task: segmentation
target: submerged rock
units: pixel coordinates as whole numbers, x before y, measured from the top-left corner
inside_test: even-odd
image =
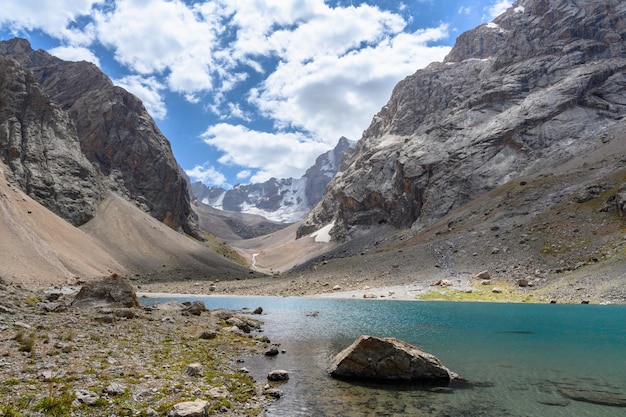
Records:
[[[337,378],[368,380],[397,381],[411,381],[424,383],[447,384],[452,380],[462,379],[458,375],[447,368],[434,356],[406,342],[393,338],[380,338],[372,336],[362,335],[350,346],[342,351],[333,359],[329,371],[330,375]]]
[[[626,396],[610,392],[589,390],[565,389],[561,389],[560,392],[563,397],[576,401],[615,407],[626,407]]]

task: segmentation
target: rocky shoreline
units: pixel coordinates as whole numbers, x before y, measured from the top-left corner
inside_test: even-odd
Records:
[[[174,405],[199,406],[207,412],[233,416],[259,416],[278,393],[265,381],[256,381],[245,371],[245,356],[263,354],[272,344],[260,331],[261,323],[256,315],[219,310],[209,311],[194,302],[186,306],[179,303],[131,308],[75,308],[70,305],[77,288],[28,289],[18,285],[0,284],[0,416],[99,416],[162,416],[195,415],[179,413]]]

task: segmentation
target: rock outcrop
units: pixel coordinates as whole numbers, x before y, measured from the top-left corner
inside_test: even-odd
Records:
[[[93,281],[84,285],[80,290],[72,302],[72,306],[80,308],[108,307],[115,308],[131,308],[140,306],[133,286],[126,280],[122,278],[114,276],[110,276],[99,280]]]
[[[318,157],[314,165],[299,179],[291,178],[278,179],[273,178],[263,183],[240,184],[228,190],[218,187],[208,187],[200,182],[191,184],[190,189],[193,196],[201,203],[227,211],[260,215],[274,221],[293,222],[300,220],[311,208],[321,200],[324,190],[338,170],[342,156],[354,144],[346,138],[341,137],[334,149],[328,151]]]
[[[608,139],[610,127],[622,121],[626,115],[626,3],[619,0],[604,1],[520,0],[499,17],[460,36],[455,46],[443,63],[434,63],[401,81],[395,88],[389,101],[375,117],[354,150],[344,160],[345,166],[330,183],[322,200],[305,218],[299,236],[334,222],[333,237],[338,240],[349,239],[356,231],[382,224],[418,230],[480,195],[520,176],[558,165],[574,157],[586,154]]]
[[[86,222],[103,195],[103,190],[111,190],[123,195],[156,218],[174,229],[197,236],[195,216],[190,207],[187,184],[180,173],[169,144],[145,109],[140,100],[116,85],[94,65],[86,62],[67,62],[50,55],[42,50],[34,51],[24,38],[0,42],[0,55],[5,57],[1,63],[4,80],[2,126],[2,152],[6,163],[13,170],[16,182],[44,205],[76,225]],[[76,201],[69,210],[65,208],[69,194]],[[73,162],[54,163],[58,154]],[[58,184],[64,184],[57,196]],[[26,104],[26,108],[19,106],[20,102]]]
[[[452,380],[461,379],[458,375],[452,372],[447,368],[434,356],[406,342],[393,338],[380,338],[372,336],[360,336],[355,342],[336,356],[333,360],[329,369],[330,376],[338,378],[365,380],[394,381],[410,381],[422,383],[447,384]]]

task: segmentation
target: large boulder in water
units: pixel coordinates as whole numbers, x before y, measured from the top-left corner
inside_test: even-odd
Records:
[[[115,275],[91,282],[83,286],[72,302],[72,306],[82,308],[105,307],[111,307],[116,308],[123,307],[127,308],[140,306],[133,286],[126,280]]]
[[[329,371],[330,375],[337,378],[364,380],[395,381],[411,381],[420,383],[447,384],[452,380],[461,379],[458,375],[447,368],[434,356],[406,342],[393,338],[380,338],[372,336],[362,335],[351,345],[338,354],[332,361]]]

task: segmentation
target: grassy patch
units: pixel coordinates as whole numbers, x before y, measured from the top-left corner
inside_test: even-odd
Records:
[[[495,282],[487,286],[474,287],[471,291],[447,288],[440,288],[418,295],[415,299],[427,301],[446,301],[469,302],[532,302],[532,295],[522,294],[513,290],[513,288],[507,283]],[[498,288],[500,292],[493,292],[493,288]]]
[[[203,233],[201,236],[207,240],[204,243],[205,245],[224,257],[232,261],[242,265],[247,266],[248,264],[247,260],[243,257],[229,245],[227,244],[217,237],[207,233]]]

